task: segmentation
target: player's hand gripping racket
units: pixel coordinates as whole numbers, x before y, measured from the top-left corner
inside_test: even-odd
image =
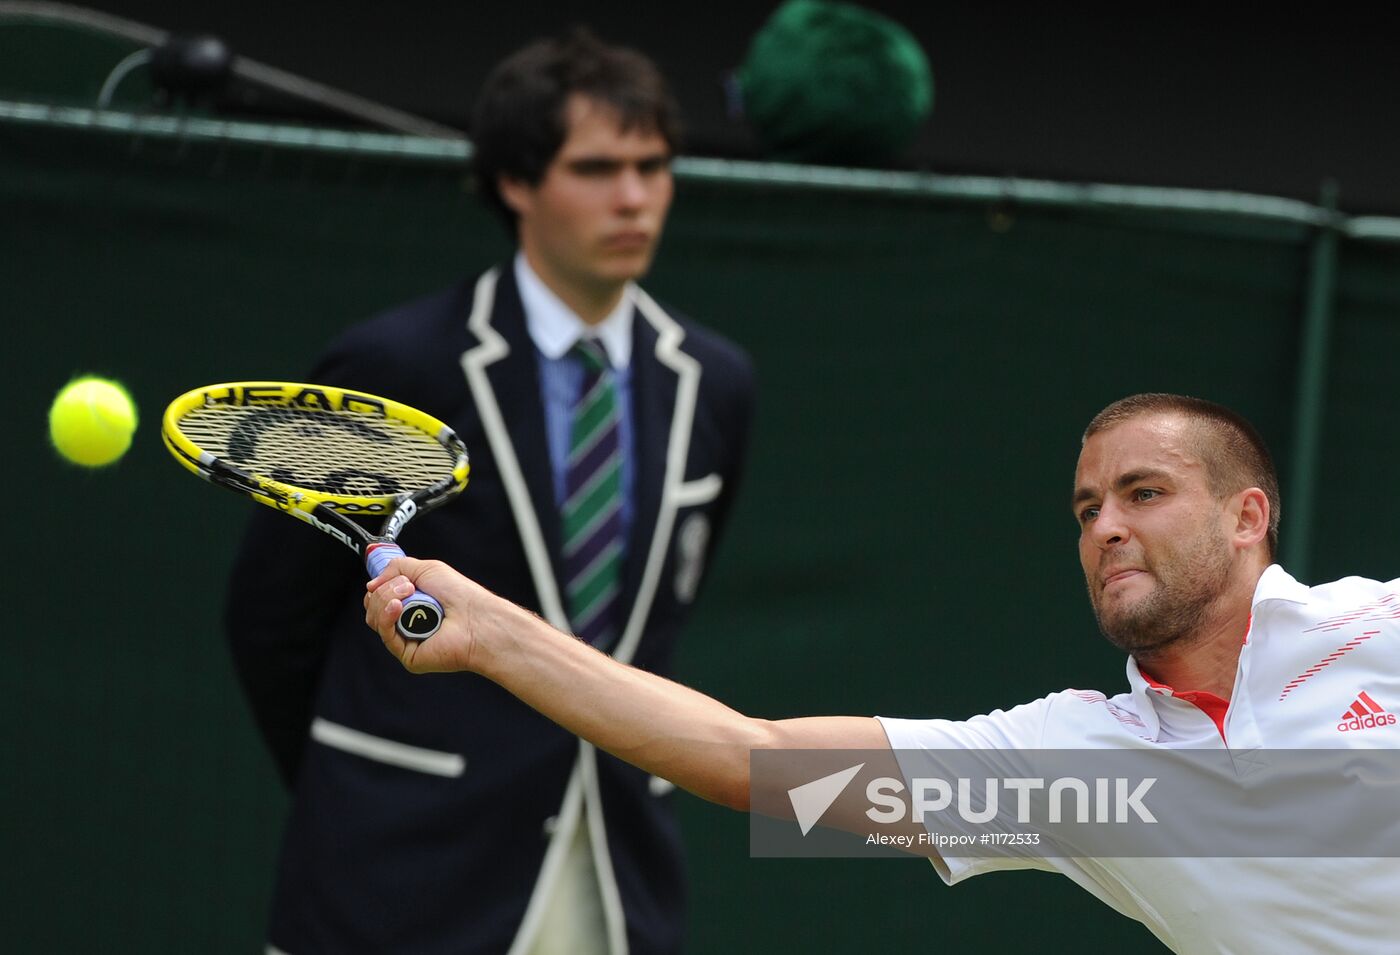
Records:
[[[292,515],[343,542],[362,557],[372,578],[404,551],[394,541],[411,518],[451,499],[465,488],[469,469],[467,451],[455,432],[432,416],[391,400],[329,386],[276,382],[241,382],[212,385],[187,392],[168,405],[162,422],[163,441],[176,460],[198,476]],[[406,600],[396,627],[406,639],[425,640],[438,630],[444,613],[437,600],[420,591]],[[349,517],[384,519],[377,536]]]

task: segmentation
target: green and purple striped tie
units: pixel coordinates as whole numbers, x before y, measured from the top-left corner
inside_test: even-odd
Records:
[[[619,435],[619,407],[613,373],[597,340],[581,340],[572,351],[585,369],[580,396],[573,410],[562,519],[563,565],[570,622],[576,635],[594,645],[607,645],[617,636],[624,542],[622,514],[622,462]]]

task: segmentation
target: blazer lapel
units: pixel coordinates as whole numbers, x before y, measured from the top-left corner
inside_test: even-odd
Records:
[[[625,663],[632,660],[654,603],[669,547],[679,500],[678,492],[684,480],[701,370],[700,363],[680,349],[685,330],[639,289],[634,320],[633,391],[637,470],[636,506],[624,579],[626,624],[612,655]]]
[[[656,527],[665,474],[666,452],[675,403],[676,373],[656,360],[658,337],[655,327],[638,312],[633,319],[632,405],[633,417],[634,505],[633,520],[629,535],[624,573],[622,606],[629,609],[634,607]]]
[[[468,327],[479,343],[462,355],[461,362],[510,503],[545,618],[556,627],[569,631],[569,623],[559,588],[560,523],[555,503],[536,356],[529,336],[511,267],[488,271],[478,282]]]

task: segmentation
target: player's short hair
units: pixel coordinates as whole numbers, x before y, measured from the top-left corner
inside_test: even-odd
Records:
[[[1144,393],[1121,399],[1107,406],[1092,419],[1082,436],[1084,442],[1097,433],[1141,415],[1171,413],[1185,416],[1195,427],[1195,450],[1204,463],[1211,492],[1220,499],[1251,487],[1257,487],[1265,493],[1270,509],[1267,543],[1270,560],[1277,550],[1281,509],[1277,472],[1264,440],[1247,420],[1224,406],[1198,398],[1164,393]]]
[[[673,154],[678,149],[680,132],[678,110],[660,69],[648,57],[630,48],[608,45],[581,26],[560,37],[536,40],[504,59],[488,76],[476,104],[472,124],[474,178],[479,195],[515,234],[517,217],[501,198],[497,182],[503,175],[537,186],[567,137],[567,102],[574,93],[601,102],[616,111],[623,130],[660,134]]]

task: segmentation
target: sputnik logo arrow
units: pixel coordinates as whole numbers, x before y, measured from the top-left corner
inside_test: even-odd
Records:
[[[862,763],[788,790],[789,798],[803,836],[808,834],[865,764]]]

